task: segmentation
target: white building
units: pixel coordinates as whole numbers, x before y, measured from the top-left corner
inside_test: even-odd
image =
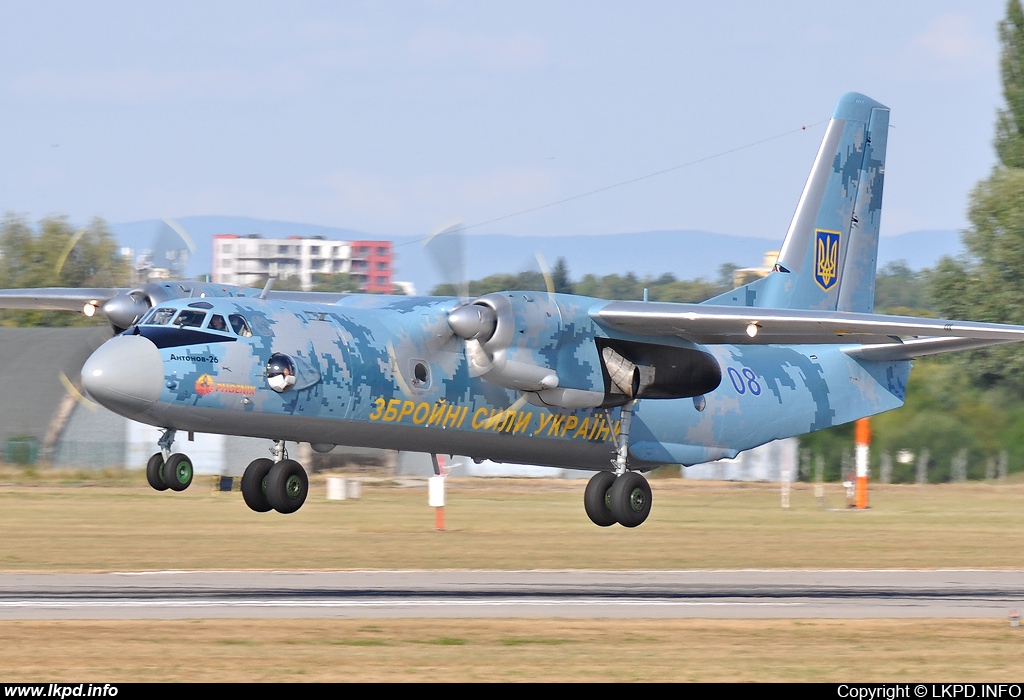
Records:
[[[212,282],[245,286],[259,286],[268,276],[283,279],[298,277],[303,290],[310,290],[314,283],[314,275],[350,274],[358,278],[365,292],[391,293],[391,244],[387,241],[341,241],[318,238],[291,237],[280,239],[263,238],[256,236],[216,235],[213,241]]]

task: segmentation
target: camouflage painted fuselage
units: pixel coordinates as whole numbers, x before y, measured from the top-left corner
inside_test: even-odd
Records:
[[[191,330],[143,323],[125,333],[147,337],[158,347],[163,366],[163,386],[156,401],[143,409],[112,408],[136,420],[165,428],[337,445],[387,448],[585,469],[610,469],[620,428],[621,407],[573,409],[541,407],[527,402],[523,393],[470,374],[463,342],[451,332],[446,319],[460,301],[452,298],[351,295],[333,305],[236,297],[205,298],[208,313],[244,316],[252,330],[251,337],[204,327]],[[508,347],[509,359],[557,372],[559,387],[602,393],[608,389],[597,341],[602,338],[696,349],[709,353],[721,370],[721,383],[702,398],[641,399],[636,403],[629,436],[629,468],[643,471],[664,463],[693,464],[721,458],[775,439],[806,433],[901,406],[910,362],[862,362],[843,354],[841,345],[696,345],[680,338],[626,336],[602,326],[590,315],[609,302],[585,297],[527,292],[506,292],[515,314],[515,332]],[[296,362],[296,383],[281,394],[268,386],[267,366],[273,354],[285,354]],[[164,302],[163,307],[185,310],[195,298]]]

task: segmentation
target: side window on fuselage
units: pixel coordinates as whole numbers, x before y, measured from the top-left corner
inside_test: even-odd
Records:
[[[231,314],[229,317],[231,327],[238,336],[245,337],[252,337],[252,332],[245,318],[238,314]]]

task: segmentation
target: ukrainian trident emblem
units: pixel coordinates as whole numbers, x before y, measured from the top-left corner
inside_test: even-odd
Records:
[[[839,271],[840,231],[819,230],[815,231],[814,279],[823,290],[828,291],[837,283]]]

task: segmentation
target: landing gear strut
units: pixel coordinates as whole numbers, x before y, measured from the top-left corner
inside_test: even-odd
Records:
[[[146,471],[148,484],[156,490],[161,491],[169,489],[176,491],[183,491],[191,484],[194,472],[191,460],[185,455],[181,453],[170,454],[176,433],[175,429],[166,429],[158,442],[160,451],[152,455],[147,463]]]
[[[584,497],[585,510],[590,519],[598,526],[607,527],[617,523],[630,528],[643,524],[650,512],[652,497],[650,485],[640,473],[627,471],[628,438],[635,400],[621,407],[620,426],[613,471],[602,471],[593,476],[587,486]]]
[[[308,480],[305,470],[298,462],[288,459],[284,441],[276,441],[270,451],[274,459],[258,459],[249,464],[243,474],[241,485],[244,502],[255,512],[266,512],[272,509],[284,514],[295,512],[302,506],[308,494]]]

